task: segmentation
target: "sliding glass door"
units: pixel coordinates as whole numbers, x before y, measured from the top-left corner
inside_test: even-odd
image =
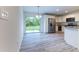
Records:
[[[25,25],[26,33],[39,32],[40,32],[40,18],[38,17],[32,17],[28,16],[30,17],[25,17]]]

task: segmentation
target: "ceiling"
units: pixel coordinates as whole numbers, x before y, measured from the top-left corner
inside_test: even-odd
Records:
[[[78,11],[79,10],[79,6],[38,6],[40,7],[34,6],[25,6],[24,7],[23,6],[24,12],[33,13],[38,13],[38,9],[39,9],[39,13],[42,14],[50,14],[53,15],[51,14],[56,15],[62,15],[76,11]]]

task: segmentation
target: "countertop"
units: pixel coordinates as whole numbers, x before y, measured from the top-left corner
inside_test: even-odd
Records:
[[[65,27],[65,29],[74,29],[79,30],[79,26],[69,26]]]

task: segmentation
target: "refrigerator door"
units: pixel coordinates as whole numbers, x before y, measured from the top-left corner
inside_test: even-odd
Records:
[[[55,25],[55,19],[51,18],[48,18],[48,33],[55,33],[56,32]]]

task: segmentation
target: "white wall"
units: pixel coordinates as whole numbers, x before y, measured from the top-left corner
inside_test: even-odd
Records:
[[[23,38],[24,32],[24,16],[23,11],[23,7],[17,7],[19,8],[18,17],[19,18],[18,21],[18,34],[19,36],[17,42],[17,48],[19,52],[19,48],[20,49]]]
[[[44,26],[45,22],[44,21],[44,17],[43,14],[40,20],[40,32],[43,33],[44,32],[44,28],[45,24]]]
[[[22,11],[20,7],[15,7],[11,6],[13,7],[9,7],[5,6],[7,7],[0,7],[0,9],[4,9],[8,11],[8,19],[7,20],[9,21],[6,21],[2,19],[0,19],[0,51],[13,51],[11,52],[15,51],[19,51],[20,44],[23,38],[23,31],[22,27],[23,29],[23,24],[21,23],[23,23],[22,19],[21,15],[22,17]]]
[[[25,18],[27,16],[34,16],[39,15],[35,13],[25,12],[24,13]]]

